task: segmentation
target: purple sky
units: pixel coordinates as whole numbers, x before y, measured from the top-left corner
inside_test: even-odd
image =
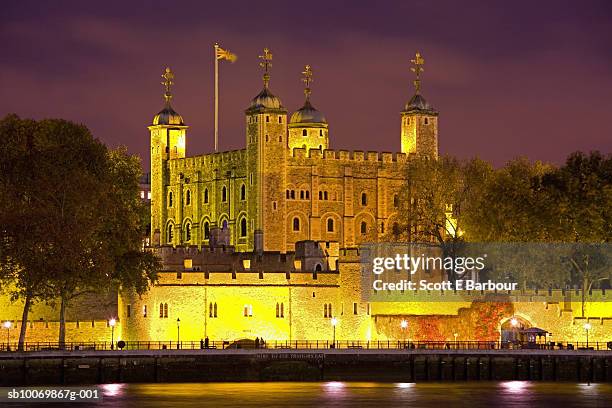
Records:
[[[333,149],[399,151],[399,112],[413,93],[409,61],[418,49],[426,59],[422,93],[440,113],[440,151],[462,157],[480,156],[499,165],[517,156],[559,163],[573,150],[612,152],[612,1],[329,1],[268,1],[262,2],[148,1],[105,1],[6,1],[0,12],[0,117],[11,112],[34,118],[61,117],[86,124],[96,136],[111,146],[126,144],[132,152],[147,156],[149,139],[146,127],[163,105],[160,75],[167,64],[176,73],[173,106],[191,127],[187,141],[188,156],[213,150],[213,45],[215,41],[239,55],[236,64],[221,64],[220,150],[242,148],[245,140],[243,111],[262,86],[257,57],[265,45],[274,53],[271,88],[291,113],[303,104],[300,76],[304,63],[312,65],[314,74],[312,101],[326,116],[330,124],[330,142]]]

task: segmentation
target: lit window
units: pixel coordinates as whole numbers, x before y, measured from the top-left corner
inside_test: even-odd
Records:
[[[145,191],[141,191],[141,198],[144,199],[145,195]]]
[[[244,317],[251,317],[253,316],[252,305],[248,304],[246,305],[244,305],[243,312]]]
[[[151,192],[149,191],[147,191],[147,199],[150,200],[151,198]]]

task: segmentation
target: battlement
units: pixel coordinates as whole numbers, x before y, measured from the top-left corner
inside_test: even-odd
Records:
[[[327,149],[322,151],[318,149],[293,148],[291,152],[291,157],[297,159],[306,159],[329,160],[348,162],[350,161],[357,162],[371,162],[394,163],[394,162],[402,164],[407,162],[409,155],[402,153],[380,152],[370,151],[366,152],[358,150],[353,151],[343,150],[335,150]]]
[[[185,169],[190,169],[199,168],[207,166],[218,166],[231,163],[231,164],[240,163],[246,160],[246,149],[239,149],[237,150],[233,150],[213,153],[209,153],[201,155],[169,160],[170,169],[172,170],[179,171]]]

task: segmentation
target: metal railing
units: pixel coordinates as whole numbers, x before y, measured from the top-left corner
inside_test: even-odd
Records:
[[[250,339],[232,341],[213,340],[189,341],[141,341],[107,342],[67,342],[61,345],[57,342],[25,342],[23,351],[87,351],[94,350],[98,351],[121,350],[173,350],[180,349],[185,350],[208,349],[290,349],[294,350],[337,349],[360,349],[447,350],[505,350],[528,349],[551,350],[612,350],[612,342],[577,342],[524,343],[520,342],[484,341],[419,341],[399,340],[377,341],[347,340],[337,340],[334,344],[333,340],[267,340],[258,342]],[[6,343],[0,343],[0,352],[12,352],[17,350],[18,346],[17,342]]]

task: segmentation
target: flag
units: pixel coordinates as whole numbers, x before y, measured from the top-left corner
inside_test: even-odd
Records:
[[[217,46],[216,49],[216,59],[219,60],[223,60],[223,59],[227,60],[231,62],[235,62],[237,58],[237,55],[230,52],[230,51],[222,49],[221,47]]]

